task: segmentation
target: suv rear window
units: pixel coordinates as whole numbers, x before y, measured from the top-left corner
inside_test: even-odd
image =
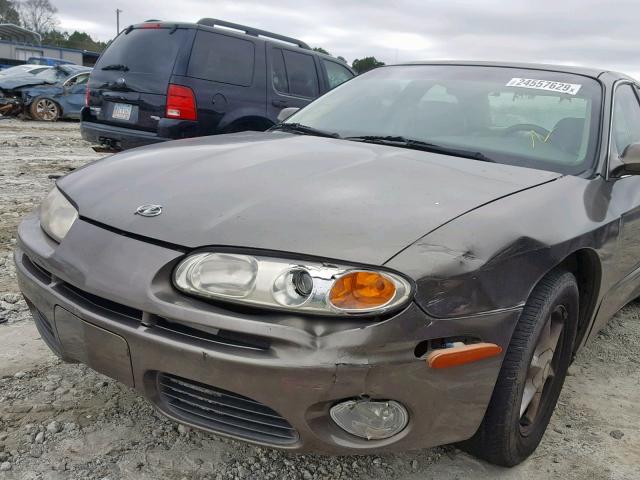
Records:
[[[123,33],[118,36],[102,55],[96,65],[96,69],[103,69],[108,66],[124,65],[129,72],[151,74],[155,76],[161,76],[167,79],[171,75],[176,58],[184,37],[185,29],[150,29],[138,28],[131,30],[128,34]]]
[[[197,33],[188,68],[188,76],[208,80],[242,86],[250,86],[253,79],[255,51],[253,42],[228,36],[199,30]]]

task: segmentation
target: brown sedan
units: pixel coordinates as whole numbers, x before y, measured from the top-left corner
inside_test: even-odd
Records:
[[[537,448],[552,414],[574,353],[623,305],[638,295],[640,280],[640,112],[637,83],[630,78],[610,72],[564,67],[467,63],[401,65],[376,69],[336,88],[266,133],[251,132],[171,142],[111,156],[61,178],[38,210],[22,221],[15,256],[19,281],[44,341],[65,360],[82,362],[140,391],[163,413],[178,422],[258,444],[292,450],[350,454],[421,448],[453,442],[485,459],[503,465],[517,465]]]

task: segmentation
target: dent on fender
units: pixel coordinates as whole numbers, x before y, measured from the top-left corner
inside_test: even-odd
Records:
[[[388,266],[409,274],[418,284],[417,302],[430,316],[442,318],[476,314],[500,309],[517,308],[524,304],[537,281],[569,255],[582,248],[594,248],[601,262],[612,260],[619,227],[615,206],[611,199],[611,183],[604,180],[590,181],[577,177],[567,176],[540,186],[502,198],[469,212],[428,234],[388,262]],[[565,191],[583,189],[583,195],[566,195]]]

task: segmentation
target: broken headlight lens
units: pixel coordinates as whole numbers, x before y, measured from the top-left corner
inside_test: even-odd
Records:
[[[410,298],[412,287],[408,280],[393,272],[372,270],[356,267],[318,262],[299,261],[245,254],[207,252],[190,255],[176,267],[173,278],[175,286],[185,293],[207,298],[276,309],[302,311],[318,314],[361,314],[382,313],[405,305]]]
[[[44,231],[57,242],[61,242],[68,232],[75,221],[78,217],[78,213],[76,209],[55,186],[40,205],[40,224]]]

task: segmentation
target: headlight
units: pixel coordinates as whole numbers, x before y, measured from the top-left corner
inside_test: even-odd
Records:
[[[400,275],[390,272],[373,270],[345,265],[291,260],[231,253],[212,253],[196,253],[188,257],[179,264],[174,272],[174,283],[177,288],[186,293],[208,298],[277,309],[303,311],[319,314],[349,314],[382,313],[406,304],[411,295],[411,283]]]
[[[40,222],[43,230],[57,242],[61,242],[68,232],[76,219],[78,218],[78,212],[74,207],[55,186],[40,205]]]

